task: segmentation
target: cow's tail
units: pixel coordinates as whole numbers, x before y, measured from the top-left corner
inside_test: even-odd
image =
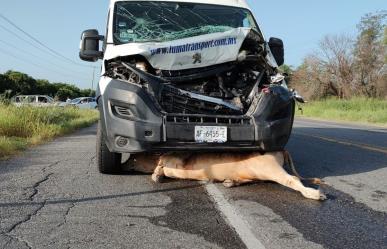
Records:
[[[309,182],[313,184],[320,185],[326,184],[325,183],[322,179],[318,178],[305,178],[301,176],[300,176],[295,167],[294,162],[289,152],[285,150],[283,153],[284,155],[284,161],[290,166],[293,173],[296,176],[301,180]]]

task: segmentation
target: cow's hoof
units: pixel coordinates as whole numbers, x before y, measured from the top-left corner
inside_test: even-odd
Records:
[[[231,188],[235,186],[236,186],[235,182],[231,180],[226,180],[223,182],[223,186],[227,188]]]
[[[326,195],[319,189],[318,190],[320,193],[320,200],[323,201],[327,200],[328,199]]]
[[[152,180],[156,183],[162,183],[163,179],[163,176],[158,175],[154,174],[152,176]]]
[[[327,199],[326,195],[319,189],[312,189],[310,188],[308,189],[302,193],[306,198],[316,200],[320,200],[322,201]]]

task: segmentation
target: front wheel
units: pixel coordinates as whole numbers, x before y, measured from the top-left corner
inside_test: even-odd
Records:
[[[96,153],[97,165],[100,173],[107,174],[116,174],[121,172],[121,160],[122,154],[118,153],[110,152],[107,146],[102,132],[102,128],[100,122],[98,123],[97,136],[97,142],[96,146],[97,150]]]

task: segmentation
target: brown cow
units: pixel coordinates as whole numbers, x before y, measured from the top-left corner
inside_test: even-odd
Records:
[[[263,155],[258,152],[253,153],[227,154],[223,153],[217,154],[200,154],[178,153],[171,153],[158,156],[141,156],[136,158],[135,169],[146,173],[150,173],[154,169],[152,180],[156,182],[160,182],[162,177],[166,176],[171,178],[195,180],[223,182],[224,186],[229,187],[237,186],[241,184],[259,180],[266,181],[273,181],[300,192],[306,198],[317,200],[323,200],[327,198],[320,190],[306,187],[302,184],[301,180],[307,180],[300,177],[295,170],[290,155],[286,152],[281,152],[267,153]],[[289,175],[283,168],[285,161],[289,162],[293,170],[297,176]],[[320,179],[310,179],[315,183],[321,183]]]

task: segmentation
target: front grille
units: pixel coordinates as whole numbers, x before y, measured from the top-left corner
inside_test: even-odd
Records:
[[[227,125],[251,125],[252,123],[251,119],[247,117],[208,117],[204,116],[188,115],[167,115],[166,119],[168,123],[185,124],[206,124]]]
[[[197,114],[220,115],[241,115],[241,111],[234,110],[224,106],[214,103],[202,100],[191,98],[187,96],[181,95],[167,88],[162,91],[160,103],[165,112],[169,113],[178,114]]]

